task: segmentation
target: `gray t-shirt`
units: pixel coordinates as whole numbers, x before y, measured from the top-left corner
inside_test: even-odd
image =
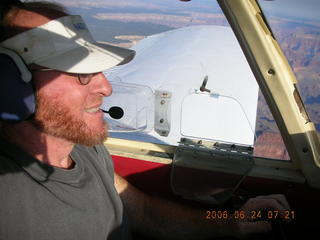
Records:
[[[130,239],[130,233],[128,221],[123,205],[114,187],[113,172],[113,165],[110,157],[103,145],[88,147],[76,145],[71,154],[72,159],[76,162],[75,167],[70,170],[65,170],[44,164],[28,155],[16,146],[9,143],[0,138],[0,240],[10,239],[17,240],[53,240],[57,239],[76,240],[115,240]]]

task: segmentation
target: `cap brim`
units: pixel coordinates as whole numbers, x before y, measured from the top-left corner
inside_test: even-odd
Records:
[[[101,72],[113,67],[117,65],[124,64],[132,60],[135,55],[135,51],[130,49],[122,48],[107,44],[94,42],[94,43],[87,42],[85,45],[81,44],[78,48],[75,48],[69,51],[44,59],[40,59],[35,61],[35,63],[44,67],[53,69],[65,72],[76,73],[92,73]]]

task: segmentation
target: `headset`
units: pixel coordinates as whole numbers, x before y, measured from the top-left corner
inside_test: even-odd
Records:
[[[0,113],[0,120],[2,120],[13,123],[18,123],[31,117],[35,111],[35,97],[33,87],[31,83],[32,75],[22,58],[17,53],[12,50],[2,47],[0,42]],[[12,4],[21,3],[17,0],[7,0],[0,4],[0,20],[1,22],[6,12]]]

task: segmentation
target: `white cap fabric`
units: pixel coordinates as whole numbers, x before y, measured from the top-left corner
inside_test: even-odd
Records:
[[[98,43],[93,39],[88,29],[81,16],[75,15],[69,15],[48,22],[48,23],[26,31],[0,43],[2,47],[8,48],[16,52],[22,57],[26,64],[36,64],[45,67],[65,72],[76,73],[90,73],[101,72],[117,65],[129,62],[135,56],[135,51],[129,49],[113,46],[108,44]]]

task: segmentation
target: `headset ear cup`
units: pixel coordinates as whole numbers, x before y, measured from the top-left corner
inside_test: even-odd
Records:
[[[5,54],[9,56],[14,62],[18,68],[19,69],[22,80],[26,82],[30,82],[32,78],[32,74],[31,73],[25,64],[22,58],[14,51],[10,49],[4,48],[0,46],[0,54]]]
[[[1,72],[0,79],[1,83],[0,92],[0,119],[10,122],[16,123],[25,120],[31,116],[35,111],[35,98],[33,88],[30,81],[31,79],[27,82],[22,78],[22,74],[20,69],[17,65],[15,60],[10,56],[6,54],[0,52],[0,60]]]

